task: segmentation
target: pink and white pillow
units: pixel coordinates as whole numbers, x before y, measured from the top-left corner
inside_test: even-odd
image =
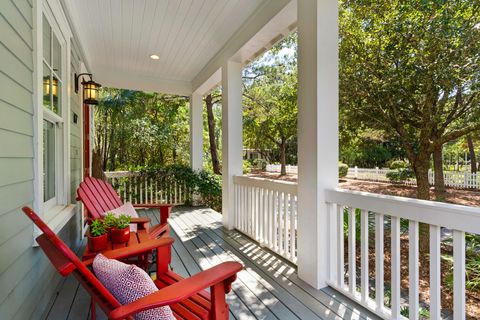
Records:
[[[121,206],[112,210],[109,210],[100,214],[103,217],[107,215],[109,213],[113,213],[115,217],[119,217],[120,215],[124,214],[133,218],[138,218],[139,216],[132,204],[130,202],[126,202]],[[130,224],[130,228],[131,232],[137,232],[137,224],[133,223],[134,224]]]
[[[121,304],[127,304],[131,302],[155,292],[159,290],[145,271],[135,265],[129,265],[117,260],[107,258],[101,254],[98,254],[93,261],[93,269],[95,274],[99,280],[112,294]],[[165,306],[157,308],[143,311],[133,316],[137,320],[176,320],[169,306]]]

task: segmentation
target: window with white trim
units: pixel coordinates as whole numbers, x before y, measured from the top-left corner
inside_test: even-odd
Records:
[[[66,152],[64,145],[65,137],[64,116],[68,111],[63,109],[63,82],[65,70],[62,69],[65,49],[64,41],[60,41],[61,35],[56,33],[44,12],[42,22],[42,40],[43,48],[41,69],[43,73],[42,82],[43,128],[40,132],[43,136],[43,160],[43,211],[47,212],[56,206],[66,204],[63,198],[64,190],[64,152]]]

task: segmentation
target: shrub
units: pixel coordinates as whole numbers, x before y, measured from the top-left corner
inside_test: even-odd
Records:
[[[392,169],[404,169],[408,167],[407,163],[405,161],[401,160],[395,160],[391,162],[390,161],[389,168]]]
[[[347,176],[349,167],[346,164],[339,162],[338,167],[339,174],[339,178],[342,178]]]
[[[244,174],[249,173],[252,171],[252,165],[249,160],[243,160],[243,172]]]
[[[199,171],[193,171],[190,167],[182,165],[174,165],[170,166],[149,168],[145,167],[140,170],[142,176],[149,177],[160,180],[165,183],[181,185],[184,184],[187,189],[185,196],[185,205],[192,205],[193,195],[194,192],[199,194],[203,200],[203,204],[217,211],[221,212],[222,196],[221,181],[221,177],[205,170]]]
[[[266,170],[267,162],[266,160],[258,158],[259,159],[254,159],[253,162],[254,167],[257,169],[264,171]]]
[[[408,168],[398,168],[393,171],[387,172],[386,177],[392,182],[399,182],[406,181],[410,179],[415,177],[414,171],[412,169]]]

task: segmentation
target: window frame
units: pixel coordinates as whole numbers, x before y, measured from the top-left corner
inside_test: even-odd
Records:
[[[60,230],[76,212],[75,206],[71,205],[70,186],[70,93],[71,80],[70,69],[70,56],[72,33],[61,4],[58,0],[39,0],[34,2],[34,88],[33,92],[34,110],[34,200],[33,207],[50,227],[56,231]],[[60,45],[61,72],[56,74],[61,82],[59,92],[60,106],[59,115],[43,105],[43,70],[44,66],[43,45],[43,19],[44,15]],[[43,155],[43,128],[44,120],[51,122],[55,125],[55,197],[44,202]]]

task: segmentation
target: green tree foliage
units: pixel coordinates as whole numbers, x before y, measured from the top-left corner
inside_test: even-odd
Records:
[[[246,147],[262,150],[279,150],[279,159],[282,166],[282,174],[286,173],[285,167],[287,160],[287,150],[296,155],[297,113],[297,80],[296,45],[296,34],[294,33],[275,46],[260,59],[253,62],[244,69],[244,143]]]
[[[358,1],[343,0],[340,6],[340,96],[341,116],[347,128],[367,126],[387,132],[394,132],[406,153],[417,178],[417,198],[429,199],[428,169],[430,165],[430,158],[434,150],[445,143],[463,136],[480,128],[478,119],[479,107],[479,81],[480,41],[479,0],[431,1],[398,0],[390,1]]]
[[[95,148],[100,151],[103,159],[102,167],[104,171],[110,170],[127,169],[137,167],[178,163],[189,163],[189,127],[187,98],[162,94],[107,88],[101,91],[101,97],[99,105],[95,109]]]

